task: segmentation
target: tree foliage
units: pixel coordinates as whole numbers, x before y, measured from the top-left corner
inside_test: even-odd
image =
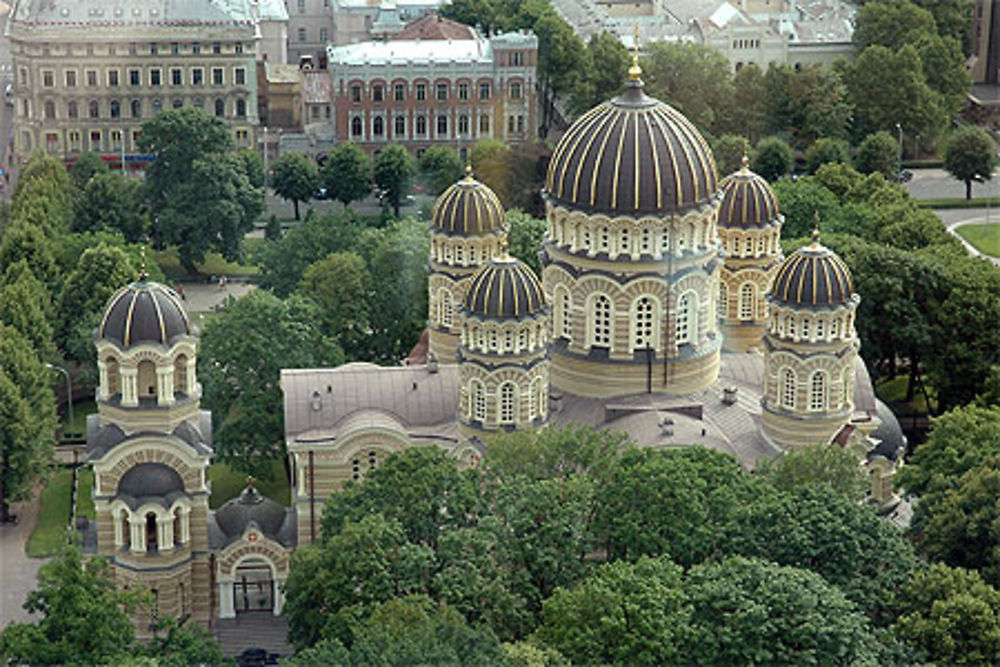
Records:
[[[400,206],[410,191],[411,183],[415,170],[413,159],[405,148],[397,144],[392,144],[381,151],[375,159],[373,167],[373,179],[376,185],[382,189],[386,201],[393,209],[394,214],[398,219]]]
[[[793,165],[793,153],[791,147],[783,140],[778,137],[768,137],[763,139],[757,144],[752,160],[752,169],[768,181],[776,181],[786,174],[790,173]]]
[[[720,176],[726,176],[735,172],[740,169],[744,156],[749,156],[750,150],[750,143],[745,137],[731,134],[723,134],[714,141],[712,148]]]
[[[522,261],[534,270],[537,276],[541,277],[541,262],[539,256],[539,251],[547,226],[545,220],[536,218],[517,209],[509,209],[505,216],[508,227],[508,240],[510,254]]]
[[[882,131],[867,135],[859,146],[855,161],[855,165],[858,171],[865,174],[879,172],[889,179],[894,179],[900,170],[899,159],[900,148],[896,139],[886,131]]]
[[[867,490],[867,477],[854,454],[845,449],[822,443],[787,452],[773,462],[765,462],[760,469],[761,474],[780,491],[787,492],[806,489],[829,488],[846,498],[859,501],[863,499]]]
[[[88,179],[80,195],[76,209],[76,215],[73,226],[74,231],[99,231],[103,230],[121,233],[126,240],[133,243],[141,241],[150,230],[150,211],[146,201],[142,182],[137,179],[127,178],[115,173],[97,173]]]
[[[426,183],[429,193],[435,196],[439,195],[462,177],[464,166],[457,152],[452,148],[445,146],[433,146],[425,151],[418,161],[418,169],[422,179]]]
[[[68,275],[58,301],[59,320],[57,334],[57,341],[64,346],[69,340],[77,324],[102,311],[110,298],[117,290],[137,279],[138,271],[134,269],[126,252],[118,247],[102,244],[83,252],[72,271]]]
[[[289,152],[281,156],[273,165],[271,184],[276,194],[284,199],[293,203],[295,219],[300,220],[299,203],[309,201],[317,190],[319,182],[319,175],[316,165],[307,157],[301,153]]]
[[[991,179],[995,161],[996,145],[989,133],[979,127],[969,126],[959,130],[949,138],[944,148],[943,158],[945,169],[956,179],[964,182],[966,186],[966,199],[972,199],[972,182],[983,182]]]
[[[319,309],[319,317],[324,332],[338,342],[349,359],[365,358],[368,351],[366,342],[370,329],[370,319],[369,304],[374,287],[364,259],[355,252],[340,252],[331,254],[309,266],[304,272],[299,291],[303,296],[315,302]]]
[[[341,142],[329,153],[320,171],[320,179],[323,186],[327,188],[328,197],[340,201],[346,208],[351,202],[363,199],[370,193],[372,184],[371,161],[362,149],[352,142]]]

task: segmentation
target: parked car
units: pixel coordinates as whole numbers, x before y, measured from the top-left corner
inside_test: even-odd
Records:
[[[314,192],[313,198],[317,200],[328,200],[329,198],[327,188],[322,187]]]
[[[5,86],[5,90],[4,95],[6,104],[13,106],[13,88],[12,83],[7,83]]]

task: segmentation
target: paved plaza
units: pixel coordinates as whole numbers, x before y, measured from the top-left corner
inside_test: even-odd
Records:
[[[19,516],[19,523],[0,525],[0,628],[6,627],[10,622],[32,620],[32,616],[25,612],[22,606],[28,593],[36,588],[38,570],[46,561],[42,559],[33,559],[26,556],[24,549],[26,543],[37,522],[39,502],[37,496],[31,501],[12,504],[12,511]]]

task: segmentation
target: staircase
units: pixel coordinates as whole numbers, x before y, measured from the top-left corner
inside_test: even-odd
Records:
[[[287,641],[288,624],[285,616],[275,616],[268,612],[250,612],[237,615],[235,619],[218,619],[214,625],[214,633],[223,653],[228,656],[238,656],[247,648],[263,648],[269,653],[276,653],[284,657],[292,654],[292,647]]]

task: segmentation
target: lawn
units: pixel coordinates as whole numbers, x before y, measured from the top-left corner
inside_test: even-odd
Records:
[[[84,516],[92,520],[96,519],[95,509],[92,496],[94,477],[93,470],[88,466],[82,466],[78,469],[77,486],[77,516]]]
[[[955,228],[955,231],[965,240],[983,253],[995,257],[1000,257],[1000,223],[976,224],[963,225]]]
[[[215,463],[209,467],[209,479],[212,484],[212,493],[210,497],[210,507],[215,510],[228,500],[238,496],[247,485],[247,474],[232,470],[227,464]],[[271,468],[271,479],[255,479],[255,485],[261,494],[276,501],[282,505],[288,505],[290,501],[290,489],[286,475],[284,462],[279,460],[273,462]]]
[[[57,469],[53,473],[41,496],[38,524],[27,542],[26,552],[29,557],[38,558],[51,556],[67,539],[67,527],[69,523],[72,481],[72,471],[67,469]]]
[[[929,414],[928,406],[922,392],[918,389],[914,394],[914,398],[908,403],[904,403],[909,376],[904,373],[893,378],[876,383],[875,390],[877,397],[887,404],[906,405],[910,408],[911,413],[924,414]],[[928,386],[928,391],[933,398],[934,395],[932,388]]]
[[[88,415],[97,412],[97,407],[94,400],[86,400],[82,401],[74,401],[73,407],[74,411],[73,425],[72,429],[74,433],[82,436],[86,436],[86,420]]]
[[[167,250],[154,252],[153,257],[162,270],[168,281],[173,283],[184,281],[199,280],[207,276],[239,276],[256,275],[260,272],[258,267],[250,265],[242,265],[235,262],[229,262],[217,253],[207,253],[203,262],[195,264],[198,271],[198,275],[190,275],[185,268],[181,266],[176,249],[172,248]]]

